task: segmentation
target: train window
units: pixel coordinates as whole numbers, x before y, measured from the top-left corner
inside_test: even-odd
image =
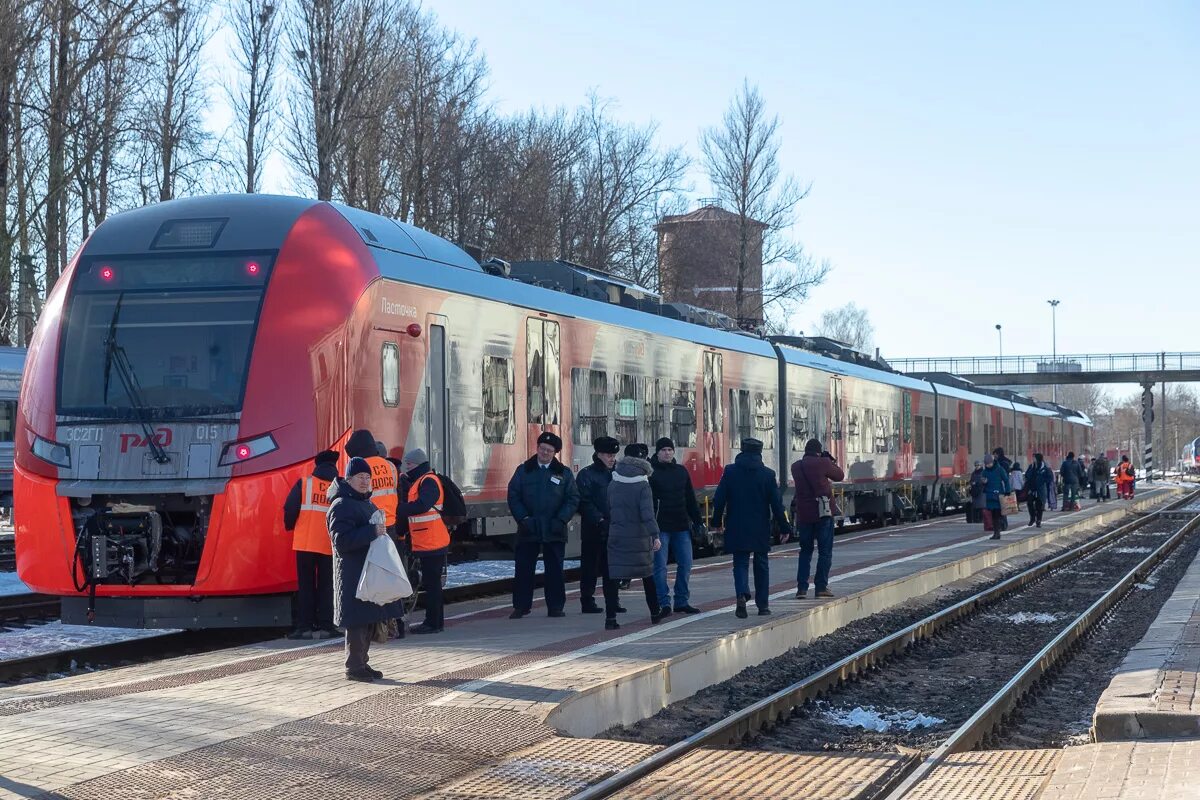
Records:
[[[529,318],[527,322],[527,347],[526,351],[528,423],[542,425],[559,425],[559,388],[560,380],[559,359],[560,355],[559,328],[558,322]]]
[[[511,359],[491,356],[486,356],[483,363],[483,404],[484,412],[483,435],[485,443],[511,444],[515,442],[514,373]]]
[[[885,412],[876,412],[874,416],[875,418],[874,433],[874,449],[877,454],[885,454],[890,451],[891,437],[888,428],[889,415]]]
[[[746,390],[739,390],[731,389],[729,393],[730,397],[731,421],[731,443],[735,451],[739,449],[741,440],[753,437],[753,418],[750,408],[750,392]]]
[[[576,368],[572,370],[572,386],[574,429],[574,442],[580,445],[590,445],[595,438],[608,435],[608,380],[605,371]]]
[[[14,436],[16,412],[16,400],[5,400],[0,402],[0,442],[10,442],[14,441]]]
[[[919,454],[924,452],[924,429],[921,416],[917,415],[914,420],[913,453]]]
[[[797,398],[793,403],[791,409],[791,424],[790,428],[791,444],[790,450],[795,453],[802,453],[806,442],[812,435],[810,429],[808,404],[806,400]]]
[[[901,414],[895,411],[892,416],[892,429],[890,433],[891,439],[891,450],[899,453],[901,444]]]
[[[933,454],[935,445],[934,426],[934,419],[932,416],[924,417],[925,441],[926,453]]]
[[[723,432],[724,424],[722,402],[722,357],[721,353],[704,352],[704,398],[705,428],[706,432]]]
[[[664,404],[661,389],[661,383],[659,379],[645,379],[644,420],[646,442],[652,442],[663,436],[664,422],[664,415],[663,410]]]
[[[399,382],[399,357],[397,344],[390,342],[385,342],[382,346],[381,383],[382,389],[382,401],[384,406],[394,407],[398,405]]]
[[[940,446],[940,453],[945,454],[949,454],[950,450],[950,427],[948,419],[943,418],[939,420]]]
[[[855,453],[862,452],[860,436],[861,430],[860,410],[854,407],[848,407],[846,417],[847,421],[846,425],[847,441],[847,451]]]
[[[618,374],[615,377],[615,406],[614,410],[616,438],[620,440],[622,444],[629,444],[638,441],[639,395],[638,378],[632,375]]]
[[[973,450],[973,423],[969,420],[966,424],[966,447],[968,454]]]
[[[950,423],[950,453],[956,453],[959,447],[959,434],[960,420],[955,420]]]
[[[755,393],[754,433],[756,438],[763,441],[765,450],[775,450],[775,429],[776,425],[775,406],[775,400],[773,395],[762,393]]]
[[[692,385],[684,382],[672,382],[670,402],[671,410],[671,437],[678,448],[690,448],[695,446],[696,436],[695,390]]]

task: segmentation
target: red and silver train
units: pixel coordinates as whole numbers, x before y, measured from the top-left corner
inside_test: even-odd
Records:
[[[888,517],[911,499],[928,512],[953,501],[975,460],[998,445],[1022,461],[1041,450],[1055,465],[1068,450],[1086,450],[1091,422],[1075,412],[954,385],[939,385],[742,333],[715,329],[620,304],[571,294],[524,283],[486,269],[456,246],[412,226],[336,204],[289,197],[219,196],[174,201],[114,216],[95,229],[48,298],[27,358],[16,431],[17,562],[20,578],[35,591],[64,596],[64,618],[108,624],[193,627],[286,623],[295,567],[281,518],[283,498],[317,451],[343,444],[350,431],[364,426],[391,447],[425,447],[437,471],[451,474],[464,490],[473,519],[458,532],[459,543],[504,542],[514,531],[505,506],[506,482],[544,429],[563,436],[563,461],[577,469],[591,462],[591,439],[606,432],[626,441],[672,437],[697,486],[710,493],[742,437],[758,437],[783,480],[809,437],[821,438],[847,469],[842,508],[848,517]]]
[[[1200,437],[1190,441],[1184,446],[1180,462],[1181,471],[1187,474],[1195,474],[1200,473]]]

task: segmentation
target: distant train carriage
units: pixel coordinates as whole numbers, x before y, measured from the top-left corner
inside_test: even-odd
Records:
[[[1196,438],[1185,444],[1182,452],[1180,465],[1183,472],[1190,474],[1195,474],[1200,473],[1200,438]]]
[[[13,505],[13,483],[14,439],[17,411],[17,404],[26,355],[25,348],[7,347],[0,347],[0,508],[11,509]]]
[[[295,570],[280,511],[286,493],[318,450],[341,447],[352,430],[365,426],[391,447],[425,447],[436,470],[452,475],[466,495],[470,520],[455,532],[454,547],[504,549],[516,530],[505,505],[506,483],[545,429],[563,437],[562,461],[577,470],[591,461],[591,439],[606,433],[625,442],[671,436],[701,495],[710,495],[743,438],[759,438],[784,487],[807,438],[819,437],[846,467],[849,477],[838,489],[845,519],[881,520],[937,512],[960,501],[973,461],[997,445],[1024,459],[1038,448],[1056,463],[1070,443],[1086,442],[1086,418],[995,392],[904,377],[865,357],[811,340],[767,339],[727,329],[712,315],[656,305],[646,292],[574,265],[556,265],[587,286],[552,288],[512,280],[503,264],[480,264],[454,245],[413,227],[341,205],[294,198],[222,195],[174,201],[111,217],[97,228],[55,286],[36,329],[22,388],[16,443],[17,560],[21,578],[36,591],[65,596],[63,617],[109,624],[196,627],[287,623]]]

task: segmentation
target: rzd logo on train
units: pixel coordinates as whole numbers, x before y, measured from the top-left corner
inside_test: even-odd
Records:
[[[149,446],[149,438],[135,433],[122,433],[120,437],[120,453],[127,453],[132,448],[144,448]],[[160,447],[165,448],[171,445],[173,437],[171,429],[165,428],[159,428],[155,430],[154,440]]]

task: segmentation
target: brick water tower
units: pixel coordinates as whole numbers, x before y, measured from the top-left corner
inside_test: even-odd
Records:
[[[740,216],[719,206],[718,200],[701,200],[700,207],[689,213],[664,217],[657,226],[660,284],[664,302],[684,303],[718,311],[736,319],[742,328],[755,328],[763,323],[762,298],[762,238],[766,225],[755,220],[748,220],[747,265],[743,288],[743,299],[740,320],[736,303],[740,241]]]

